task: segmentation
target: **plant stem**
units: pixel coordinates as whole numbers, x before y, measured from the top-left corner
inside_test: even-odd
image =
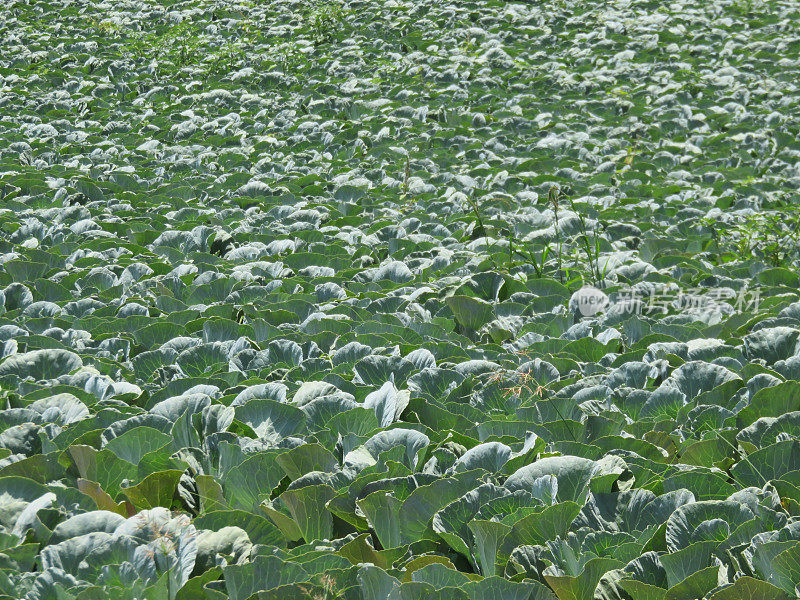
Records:
[[[558,199],[559,194],[556,187],[552,186],[548,193],[548,199],[553,205],[555,220],[555,231],[557,238],[557,269],[561,283],[563,283],[562,262],[562,244],[561,233],[559,228]]]

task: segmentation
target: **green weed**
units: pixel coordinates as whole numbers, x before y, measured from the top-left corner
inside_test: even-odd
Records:
[[[561,282],[563,283],[562,258],[563,241],[562,240],[559,224],[559,190],[554,186],[548,190],[548,203],[552,204],[554,212],[554,227],[557,240],[557,271]]]
[[[714,232],[716,245],[720,254],[731,256],[736,260],[745,261],[754,257],[773,267],[796,267],[800,261],[800,209],[793,207],[775,212],[754,214],[745,218],[739,222],[727,227],[717,222],[706,222],[706,226]]]
[[[317,45],[334,41],[343,30],[345,23],[345,11],[343,7],[337,3],[324,1],[315,3],[304,11],[302,15],[304,23],[304,27]]]
[[[572,210],[578,216],[581,230],[578,238],[581,245],[586,254],[588,269],[592,278],[597,285],[605,279],[608,264],[606,264],[601,272],[600,266],[600,238],[595,228],[591,233],[592,240],[589,239],[590,235],[587,229],[585,217],[576,207],[571,197],[569,200]]]

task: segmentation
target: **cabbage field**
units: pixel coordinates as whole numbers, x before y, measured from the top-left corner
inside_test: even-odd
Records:
[[[800,594],[800,0],[439,0],[6,0],[0,10],[0,600],[785,600]]]

